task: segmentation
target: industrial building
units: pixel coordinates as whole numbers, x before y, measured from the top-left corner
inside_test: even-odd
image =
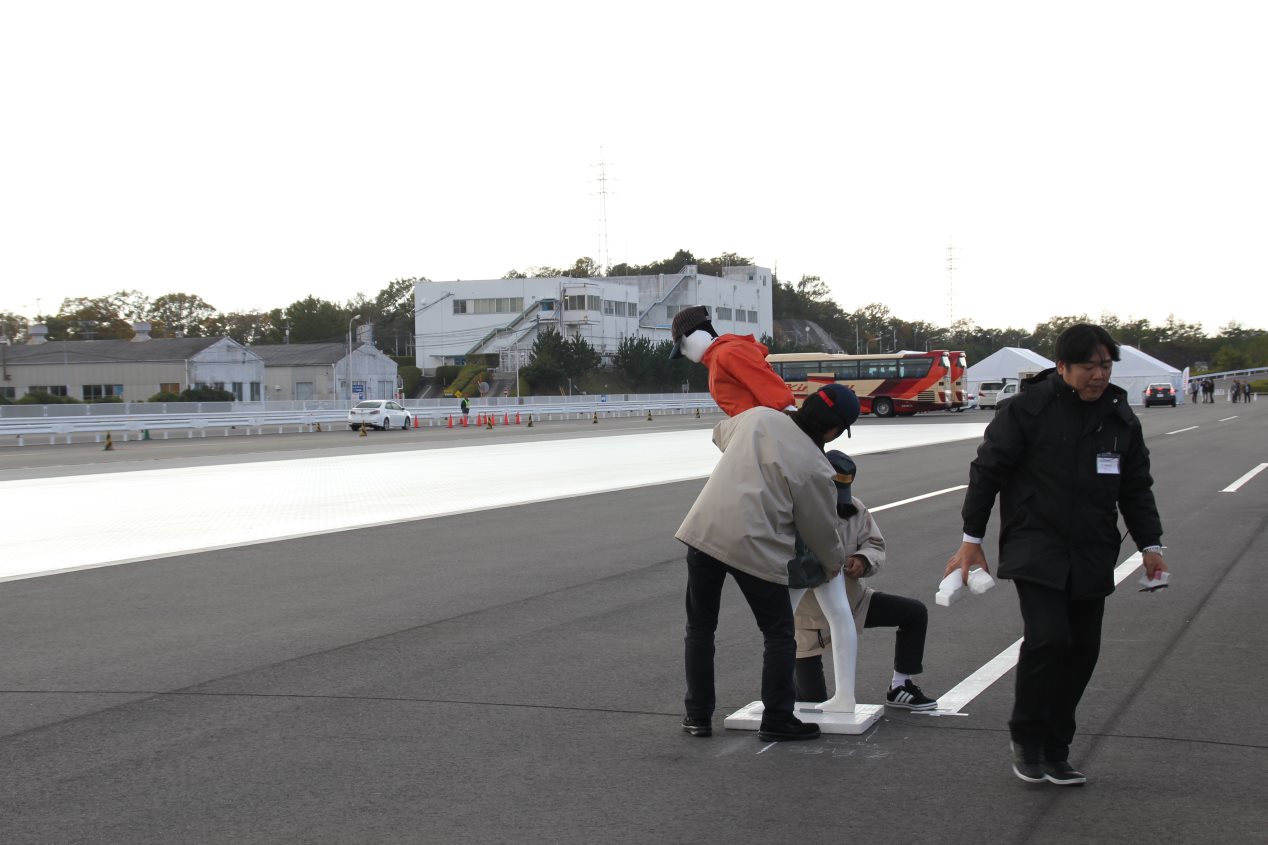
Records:
[[[669,340],[672,317],[686,306],[707,305],[717,332],[761,336],[773,333],[772,295],[773,275],[769,269],[755,266],[725,267],[722,276],[701,274],[690,264],[679,273],[633,276],[517,278],[473,281],[419,282],[415,287],[415,351],[417,364],[425,374],[433,374],[438,366],[464,363],[468,355],[498,354],[499,369],[510,372],[529,363],[532,346],[540,334],[552,328],[566,338],[581,337],[608,361],[627,337],[645,337],[653,341]]]

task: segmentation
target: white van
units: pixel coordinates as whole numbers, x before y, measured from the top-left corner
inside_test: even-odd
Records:
[[[982,409],[992,408],[996,406],[1000,394],[1005,388],[1007,384],[1005,381],[985,381],[978,384],[977,395],[977,406]]]

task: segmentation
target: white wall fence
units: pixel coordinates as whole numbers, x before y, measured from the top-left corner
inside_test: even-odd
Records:
[[[355,402],[328,400],[276,402],[122,403],[60,405],[0,406],[0,445],[84,442],[90,435],[92,442],[102,442],[106,435],[122,440],[207,437],[209,432],[222,436],[348,429],[347,414]],[[506,397],[471,399],[469,426],[482,416],[492,416],[495,425],[526,423],[530,417],[535,421],[667,415],[721,413],[708,393],[629,394],[558,397]],[[458,399],[402,400],[416,421],[415,427],[457,426],[462,418]]]

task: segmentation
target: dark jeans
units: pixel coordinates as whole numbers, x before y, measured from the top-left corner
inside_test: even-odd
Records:
[[[1015,583],[1024,624],[1024,637],[1017,666],[1014,709],[1009,724],[1012,739],[1019,744],[1042,748],[1047,760],[1065,761],[1076,729],[1075,711],[1095,667],[1099,654],[1104,606],[1104,598],[1074,601],[1067,592],[1016,579]]]
[[[928,620],[927,608],[919,600],[876,591],[871,597],[864,624],[865,628],[896,627],[894,665],[895,671],[909,675],[917,675],[923,671],[922,663]],[[814,702],[824,701],[828,698],[821,654],[797,659],[795,679],[797,699],[801,701]]]
[[[733,568],[692,547],[687,548],[688,581],[686,599],[685,667],[687,688],[684,710],[689,718],[710,719],[716,706],[714,678],[714,636],[717,626],[723,583],[728,574],[734,578],[751,609],[764,639],[761,688],[761,698],[764,708],[763,721],[791,717],[795,704],[793,677],[796,650],[793,617],[788,588],[782,584],[766,581]]]

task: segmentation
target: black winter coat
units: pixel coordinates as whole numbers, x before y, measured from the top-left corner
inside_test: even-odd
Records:
[[[1121,540],[1117,519],[1120,512],[1136,544],[1142,548],[1160,543],[1162,530],[1152,490],[1149,456],[1140,422],[1128,405],[1125,391],[1112,384],[1096,402],[1084,403],[1053,368],[1027,380],[1023,391],[1000,406],[970,467],[970,481],[962,511],[965,534],[982,538],[997,494],[1000,500],[1000,556],[996,574],[1003,578],[1024,580],[1063,590],[1069,587],[1072,599],[1094,598],[1112,593]],[[1118,474],[1102,471],[1117,462]]]

